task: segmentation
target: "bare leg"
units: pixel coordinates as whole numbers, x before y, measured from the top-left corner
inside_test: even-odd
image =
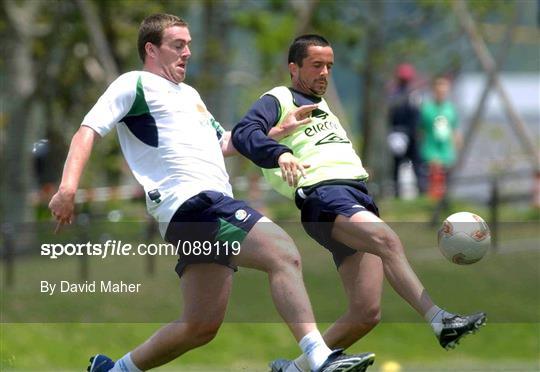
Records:
[[[232,260],[235,264],[264,271],[268,273],[272,298],[279,313],[291,330],[298,342],[308,333],[317,329],[312,309],[304,284],[301,269],[301,258],[291,238],[278,226],[269,222],[258,222],[249,233],[242,244],[241,253]]]
[[[214,338],[223,320],[232,284],[232,269],[216,264],[193,264],[188,266],[182,277],[181,285],[184,301],[183,316],[176,322],[168,324],[159,330],[148,340],[133,351],[130,356],[137,367],[144,370],[165,364],[192,349],[207,343]],[[258,222],[245,238],[239,255],[235,256],[232,261],[238,265],[268,272],[272,296],[278,311],[290,328],[298,342],[308,333],[317,329],[310,303],[302,278],[300,256],[293,242],[283,230],[271,222]]]
[[[343,315],[327,329],[323,336],[325,342],[331,349],[340,348],[346,349],[357,341],[377,325],[380,319],[380,304],[382,292],[383,274],[382,264],[380,258],[374,255],[362,252],[358,252],[346,258],[339,267],[339,272],[349,303],[347,312]],[[304,354],[295,359],[296,367],[306,371],[310,369]]]
[[[382,261],[385,276],[396,292],[403,298],[423,317],[434,304],[408,262],[401,242],[395,232],[382,220],[370,212],[362,211],[350,217],[338,216],[334,225],[332,236],[339,241],[356,250],[371,253],[380,257]]]
[[[145,370],[162,365],[178,357],[188,351],[211,341],[215,336],[223,320],[231,289],[233,271],[227,267],[215,264],[192,264],[187,267],[181,279],[181,286],[184,303],[183,315],[178,321],[168,324],[160,329],[149,339],[131,353],[132,360],[139,369]]]
[[[338,347],[347,348],[353,344],[376,326],[381,318],[380,305],[382,293],[383,277],[383,270],[380,258],[374,255],[367,253],[359,252],[354,255],[347,257],[343,262],[339,268],[339,272],[349,303],[349,305],[346,313],[327,329],[323,336],[328,346],[333,349]]]

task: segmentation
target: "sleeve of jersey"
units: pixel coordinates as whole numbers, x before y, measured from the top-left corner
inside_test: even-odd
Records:
[[[124,74],[111,83],[111,84],[84,118],[81,125],[87,126],[93,129],[102,137],[106,135],[129,111],[135,99],[136,87],[137,82],[136,77],[132,74]]]
[[[292,150],[269,137],[267,135],[270,130],[278,121],[280,115],[278,103],[274,97],[266,95],[256,101],[247,113],[232,130],[232,140],[235,147],[240,153],[250,159],[258,166],[264,168],[279,168],[278,159],[280,155],[286,152],[292,152]]]
[[[223,134],[225,133],[225,129],[221,126],[221,124],[214,119],[212,115],[210,119],[212,125],[216,132],[216,135],[220,144],[223,142]]]
[[[202,106],[206,111],[208,115],[208,118],[209,122],[213,128],[215,130],[217,139],[220,144],[223,142],[223,136],[226,131],[225,130],[222,126],[213,116],[208,110],[205,104],[197,90],[190,86],[185,85],[187,86],[184,87],[191,89],[192,93],[196,96],[198,101],[198,105]]]

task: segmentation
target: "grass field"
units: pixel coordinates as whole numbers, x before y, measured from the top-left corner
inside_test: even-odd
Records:
[[[538,222],[505,223],[501,227],[501,247],[478,263],[470,266],[457,266],[446,261],[436,249],[435,229],[424,223],[393,223],[405,244],[412,265],[437,303],[451,311],[459,312],[486,311],[489,317],[488,324],[476,335],[466,338],[456,350],[447,352],[440,347],[428,326],[386,284],[383,299],[383,321],[378,327],[351,348],[353,352],[372,351],[377,354],[376,365],[369,370],[377,371],[387,361],[398,361],[404,371],[540,371],[540,256]],[[173,270],[175,257],[156,257],[156,272],[152,277],[145,272],[146,258],[137,256],[105,259],[89,258],[89,280],[115,280],[143,282],[140,294],[59,294],[52,296],[39,293],[40,281],[79,280],[80,260],[75,258],[47,259],[33,255],[19,258],[15,267],[15,283],[11,288],[2,287],[1,306],[0,371],[79,371],[85,368],[88,356],[102,351],[116,358],[146,339],[162,324],[178,317],[181,305],[177,277]],[[226,320],[217,338],[205,347],[191,352],[161,369],[184,371],[265,371],[267,362],[278,357],[295,357],[299,347],[280,320],[272,304],[265,275],[252,270],[241,269],[235,276],[235,282]],[[321,328],[326,327],[345,310],[345,297],[329,255],[304,235],[297,223],[284,223],[284,227],[293,236],[304,258],[304,276]],[[131,236],[141,228],[133,227],[126,228],[101,227],[114,239],[124,239],[124,232]],[[37,239],[42,243],[49,237]]]
[[[538,371],[540,367],[538,359],[540,327],[536,324],[490,324],[474,337],[464,340],[458,349],[446,352],[437,345],[433,336],[424,324],[383,323],[361,341],[352,347],[351,351],[373,351],[377,353],[376,363],[372,369],[376,371],[387,360],[399,361],[405,371]],[[2,333],[2,371],[13,370],[30,371],[82,371],[89,355],[106,350],[111,356],[121,356],[130,348],[145,340],[159,325],[154,324],[6,324]],[[265,371],[267,361],[277,357],[294,357],[297,353],[297,346],[291,339],[285,327],[280,324],[267,324],[225,323],[216,339],[203,348],[195,350],[166,366],[161,370],[196,371]]]

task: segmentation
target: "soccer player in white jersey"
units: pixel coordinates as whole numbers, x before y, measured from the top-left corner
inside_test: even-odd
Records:
[[[402,243],[396,233],[380,218],[374,199],[369,195],[366,184],[368,176],[345,131],[323,97],[334,61],[333,50],[327,40],[318,35],[303,35],[294,40],[289,50],[288,65],[292,86],[274,88],[262,95],[233,130],[232,138],[235,148],[262,168],[265,178],[277,191],[294,200],[301,213],[301,220],[305,230],[311,237],[331,252],[347,295],[349,308],[324,334],[325,341],[332,347],[347,348],[372,329],[379,321],[383,276],[387,279],[396,292],[430,323],[442,347],[453,348],[462,337],[477,330],[486,320],[486,315],[482,312],[467,316],[453,315],[435,305],[407,261]],[[294,361],[278,360],[271,363],[272,372],[309,371],[309,363],[301,356]],[[282,131],[278,142],[267,135],[275,128]]]
[[[213,254],[181,256],[176,267],[180,280],[184,304],[181,318],[161,328],[148,340],[115,362],[103,354],[94,356],[88,369],[92,372],[113,371],[140,371],[163,365],[190,350],[205,344],[214,338],[223,320],[231,288],[233,273],[238,265],[268,272],[273,301],[278,311],[295,337],[314,371],[363,371],[373,363],[374,353],[347,356],[339,350],[331,351],[326,345],[317,329],[302,279],[300,257],[294,244],[284,231],[243,202],[233,199],[223,157],[235,152],[229,133],[224,131],[207,110],[196,90],[183,83],[190,54],[191,38],[187,24],[175,15],[156,14],[146,18],[139,28],[138,51],[144,65],[143,71],[135,71],[124,74],[114,81],[86,116],[72,140],[58,192],[53,197],[49,206],[59,224],[71,223],[74,215],[74,198],[82,172],[97,138],[116,128],[123,153],[134,175],[145,191],[148,211],[160,223],[160,230],[165,239],[174,244],[179,240],[213,244]],[[219,246],[236,242],[242,246],[236,256]]]

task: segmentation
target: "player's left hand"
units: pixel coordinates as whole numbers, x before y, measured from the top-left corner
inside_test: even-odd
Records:
[[[279,140],[285,137],[293,132],[300,126],[310,123],[312,119],[310,116],[312,111],[316,109],[319,106],[316,104],[309,105],[304,105],[299,107],[292,110],[286,115],[284,119],[279,125],[274,127],[269,131],[268,136],[275,140]]]
[[[307,177],[305,169],[309,168],[311,166],[308,164],[302,164],[299,159],[295,157],[292,153],[284,152],[278,159],[278,163],[280,167],[282,174],[282,179],[287,182],[289,186],[293,187],[297,187],[300,176],[305,178]]]

